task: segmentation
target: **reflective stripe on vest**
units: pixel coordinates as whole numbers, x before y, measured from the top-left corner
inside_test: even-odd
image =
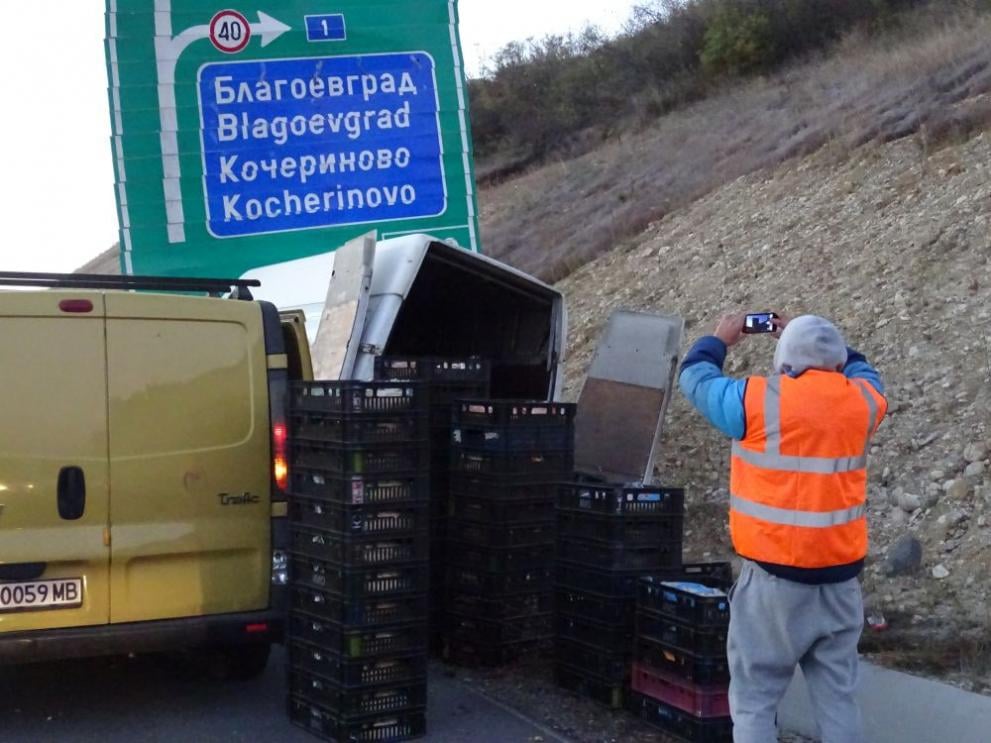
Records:
[[[864,517],[866,512],[866,506],[862,505],[842,510],[827,512],[812,512],[774,507],[747,500],[736,495],[731,495],[730,500],[731,507],[740,513],[772,523],[790,526],[796,526],[812,528],[825,528],[843,525]]]

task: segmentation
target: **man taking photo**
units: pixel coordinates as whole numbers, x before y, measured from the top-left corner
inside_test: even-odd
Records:
[[[838,329],[824,318],[808,315],[789,320],[771,315],[767,330],[779,338],[773,361],[774,375],[732,379],[721,371],[728,349],[742,340],[753,325],[741,314],[722,317],[713,335],[701,338],[685,357],[680,374],[680,388],[696,409],[715,427],[733,440],[730,485],[730,528],[734,548],[744,563],[730,595],[731,615],[727,647],[731,676],[729,696],[735,743],[773,743],[777,708],[799,664],[807,681],[823,743],[863,743],[864,735],[855,693],[858,677],[858,643],[863,626],[863,602],[858,578],[868,551],[866,512],[867,456],[871,440],[888,409],[880,376],[862,355],[847,347]]]

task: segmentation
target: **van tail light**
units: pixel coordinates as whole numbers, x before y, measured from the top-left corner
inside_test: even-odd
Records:
[[[91,301],[86,299],[68,299],[59,301],[59,310],[66,313],[88,313],[93,311],[93,305]]]
[[[286,424],[282,422],[275,422],[272,427],[273,480],[278,491],[284,494],[288,487],[288,455],[287,450],[288,434]]]

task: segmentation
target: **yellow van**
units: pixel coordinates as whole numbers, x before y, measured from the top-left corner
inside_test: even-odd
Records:
[[[254,282],[165,279],[38,274],[0,274],[0,284],[25,284],[45,290],[0,292],[0,649],[0,663],[19,663],[69,657],[181,649],[204,650],[225,661],[228,674],[247,678],[264,670],[271,643],[282,639],[285,581],[286,404],[289,379],[310,376],[308,351],[299,316],[282,319],[273,305],[251,300],[246,287]],[[220,292],[223,286],[234,298],[157,293],[153,290]]]

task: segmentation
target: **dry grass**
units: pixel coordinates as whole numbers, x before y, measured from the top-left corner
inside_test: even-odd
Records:
[[[842,159],[855,148],[872,141],[889,141],[921,132],[922,153],[991,125],[991,75],[990,18],[961,13],[948,17],[933,11],[919,15],[909,28],[882,40],[850,37],[826,59],[810,61],[771,78],[728,89],[704,101],[664,117],[647,130],[625,133],[580,158],[552,164],[481,192],[483,243],[488,254],[554,282],[672,211],[741,176],[829,146]]]

